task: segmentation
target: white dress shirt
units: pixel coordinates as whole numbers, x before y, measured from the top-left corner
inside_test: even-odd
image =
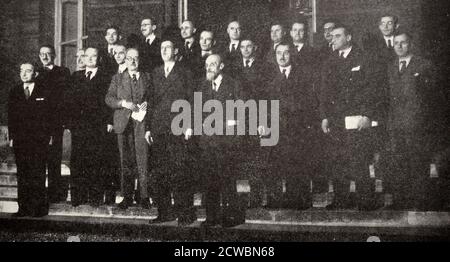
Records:
[[[343,50],[340,50],[339,52],[339,56],[341,56],[342,52],[344,57],[344,58],[348,58],[347,57],[351,51],[352,50],[352,46],[351,46]]]
[[[247,59],[249,62],[249,66],[250,68],[255,60],[255,58],[253,57],[248,59],[243,58],[243,64],[245,68],[246,64]]]
[[[217,91],[216,92],[218,91],[223,79],[223,78],[222,74],[219,74],[213,82],[212,86],[213,90]]]
[[[286,70],[285,74],[286,76],[286,78],[288,78],[290,74],[292,67],[290,64],[289,66],[285,67],[283,67],[279,66],[280,72],[281,73],[283,73],[283,70]]]
[[[98,68],[99,67],[92,69],[90,68],[86,68],[85,75],[87,78],[87,74],[88,72],[92,72],[90,76],[90,80],[97,74]]]
[[[304,45],[304,43],[294,43],[295,46],[298,52],[300,52]]]
[[[135,76],[136,74],[136,78],[138,81],[140,77],[140,73],[138,72],[132,73],[128,71],[129,74],[132,79],[134,74]]]
[[[235,50],[238,50],[239,46],[239,40],[231,40],[230,42],[229,49],[231,53],[233,50],[233,45],[235,45]]]
[[[389,40],[390,40],[393,47],[394,43],[394,36],[390,36],[390,37],[383,36],[385,40],[386,46],[390,47],[389,46]]]
[[[126,63],[122,63],[124,64],[119,64],[118,68],[118,72],[121,73],[123,73],[127,68],[127,67]]]
[[[405,70],[407,68],[411,60],[412,56],[413,55],[408,55],[410,56],[404,57],[399,59],[399,71],[401,68],[401,62],[404,61],[406,62],[405,66]]]
[[[147,44],[149,39],[150,40],[149,44],[151,45],[155,39],[156,37],[154,33],[153,33],[147,37],[146,38],[146,42]]]
[[[172,70],[175,64],[175,62],[173,61],[169,62],[165,62],[164,65],[164,69],[165,77],[167,78],[170,73]]]
[[[31,83],[25,83],[23,84],[24,92],[27,87],[28,87],[29,93],[31,97],[31,95],[34,89],[35,83],[33,82]]]

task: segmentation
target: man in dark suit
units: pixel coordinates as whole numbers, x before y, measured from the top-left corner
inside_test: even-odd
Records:
[[[294,49],[291,45],[285,42],[282,42],[277,45],[276,52],[276,57],[278,66],[275,73],[271,74],[275,77],[268,82],[265,95],[267,100],[279,100],[279,133],[280,135],[278,144],[270,148],[270,153],[268,159],[269,164],[270,180],[268,187],[268,207],[277,208],[281,206],[303,210],[312,207],[311,187],[310,184],[312,174],[308,173],[311,171],[310,162],[308,158],[312,147],[311,130],[313,125],[314,115],[311,96],[312,87],[311,76],[307,72],[292,61]],[[284,190],[287,193],[284,201],[282,195]]]
[[[235,168],[236,161],[234,152],[239,145],[239,137],[234,135],[225,135],[224,130],[234,126],[236,119],[227,119],[223,116],[221,124],[214,123],[224,128],[216,133],[213,127],[203,122],[203,133],[200,139],[200,146],[202,150],[202,165],[204,177],[206,215],[206,221],[202,223],[202,226],[209,227],[213,227],[221,225],[225,227],[234,226],[245,222],[245,204],[240,201],[237,191],[236,184],[237,175]],[[222,73],[224,66],[220,55],[214,54],[208,57],[206,61],[206,79],[201,86],[201,90],[203,101],[216,100],[222,107],[224,113],[226,106],[226,100],[237,100],[241,98],[241,88],[239,83],[229,76]],[[222,197],[222,213],[220,203],[221,195]]]
[[[214,32],[211,30],[203,30],[200,35],[199,42],[201,51],[200,52],[200,61],[197,66],[198,67],[191,69],[193,70],[194,80],[199,82],[203,80],[205,73],[205,62],[208,56],[216,52],[214,50],[216,43]]]
[[[290,34],[292,41],[292,46],[296,48],[292,51],[294,51],[293,62],[301,66],[306,66],[310,67],[314,69],[317,61],[315,56],[315,52],[313,48],[307,44],[307,23],[304,21],[296,21],[292,23]]]
[[[147,209],[151,207],[148,192],[148,146],[144,138],[146,129],[145,124],[145,117],[148,117],[147,106],[148,100],[152,95],[152,79],[150,73],[141,71],[140,66],[141,57],[139,51],[133,47],[127,50],[126,56],[127,70],[120,74],[116,74],[112,80],[107,94],[105,98],[107,105],[114,110],[114,130],[118,137],[118,141],[121,163],[121,189],[124,200],[118,205],[122,209],[126,209],[133,204],[133,195],[135,178],[137,175],[138,180],[140,197],[140,206]]]
[[[75,72],[72,77],[72,87],[65,100],[70,111],[68,126],[71,132],[72,140],[71,165],[71,197],[72,205],[76,206],[89,203],[93,206],[99,206],[103,203],[105,179],[109,177],[105,173],[106,162],[104,152],[107,145],[106,137],[108,132],[112,132],[111,111],[104,102],[104,97],[106,93],[110,79],[109,74],[102,68],[98,65],[99,57],[99,52],[97,48],[90,47],[85,50],[86,70]]]
[[[17,168],[17,176],[18,198],[19,211],[14,216],[19,217],[28,216],[41,217],[48,214],[48,204],[45,184],[46,160],[47,147],[51,141],[54,133],[51,114],[52,107],[49,94],[41,82],[35,82],[36,72],[33,64],[27,62],[20,65],[20,77],[23,83],[12,88],[9,94],[8,107],[8,125],[10,141],[14,151]]]
[[[427,186],[430,182],[430,166],[433,150],[437,150],[437,146],[433,146],[433,142],[439,129],[436,123],[440,114],[433,111],[433,104],[437,103],[439,94],[435,85],[436,78],[431,62],[411,52],[412,44],[412,37],[406,32],[399,32],[394,38],[394,47],[397,59],[389,64],[388,70],[389,76],[387,132],[388,130],[387,149],[385,157],[387,165],[384,181],[385,191],[393,195],[393,205],[389,209],[403,210],[407,209],[430,210],[431,202],[428,197]]]
[[[172,121],[176,114],[171,111],[172,105],[175,101],[182,100],[191,101],[193,96],[193,82],[191,73],[178,62],[174,61],[179,48],[175,40],[164,40],[161,45],[161,54],[164,64],[153,71],[153,84],[154,92],[149,101],[150,107],[152,109],[147,118],[147,131],[145,136],[147,141],[151,146],[152,156],[152,172],[151,170],[152,183],[155,188],[155,198],[158,209],[158,217],[150,223],[166,222],[178,217],[178,225],[185,225],[190,224],[196,220],[195,210],[193,206],[193,195],[194,179],[186,169],[184,165],[186,161],[186,147],[184,135],[174,135],[171,129]],[[175,217],[170,215],[171,199],[171,192],[174,197]]]
[[[57,66],[54,64],[55,56],[55,50],[53,46],[49,45],[44,45],[40,47],[39,57],[43,67],[38,69],[39,74],[36,81],[42,82],[43,86],[49,94],[53,115],[52,128],[55,134],[53,144],[49,145],[48,152],[47,166],[48,168],[48,183],[49,203],[55,203],[66,200],[67,196],[67,184],[62,180],[61,171],[62,152],[65,115],[66,115],[65,106],[63,103],[63,97],[69,85],[70,73],[69,69]]]
[[[398,17],[390,14],[386,14],[381,17],[379,21],[378,26],[379,32],[375,33],[377,34],[368,33],[362,40],[363,47],[365,51],[374,55],[377,60],[387,66],[388,63],[395,59],[394,44],[394,35],[399,26]]]
[[[187,20],[182,23],[180,28],[181,36],[184,41],[183,45],[184,47],[180,49],[179,60],[183,65],[184,67],[189,68],[197,68],[201,62],[200,55],[201,57],[201,50],[199,42],[195,38],[195,34],[197,29],[192,21]]]
[[[240,54],[239,50],[240,40],[242,30],[239,21],[233,20],[228,24],[227,28],[227,32],[228,38],[225,42],[221,43],[218,49],[218,52],[221,56],[223,60],[225,66],[229,66],[234,63],[234,61],[240,59]]]
[[[319,47],[318,52],[318,56],[320,64],[321,64],[326,61],[331,54],[333,54],[334,50],[332,43],[332,37],[331,33],[332,31],[335,27],[337,22],[334,20],[327,20],[324,22],[323,29],[324,43]]]
[[[139,44],[140,70],[141,72],[145,72],[152,73],[153,69],[157,67],[162,64],[162,61],[160,53],[160,39],[156,37],[155,32],[157,25],[155,18],[144,18],[141,23],[141,31],[144,38]]]
[[[358,47],[352,43],[353,36],[349,28],[343,25],[337,25],[332,32],[332,42],[337,54],[331,56],[325,63],[323,70],[320,97],[320,110],[323,132],[329,136],[328,151],[332,153],[334,200],[332,204],[326,207],[329,209],[350,208],[357,206],[361,210],[368,210],[376,208],[374,199],[375,181],[370,178],[369,165],[372,159],[370,148],[371,135],[369,131],[372,125],[372,118],[379,102],[377,96],[378,92],[377,88],[382,74],[373,61],[368,60],[367,56]],[[356,193],[358,197],[356,202],[349,195],[350,181],[356,181]]]
[[[106,70],[111,76],[115,74],[117,70],[117,64],[114,57],[115,53],[115,49],[118,45],[121,38],[119,28],[113,25],[111,25],[106,28],[105,33],[105,37],[106,43],[105,47],[100,50],[100,54],[101,60],[100,66],[102,66],[104,70]]]
[[[277,64],[275,50],[279,43],[280,43],[284,40],[286,33],[286,29],[282,22],[278,21],[274,21],[271,25],[271,29],[270,33],[271,39],[271,43],[269,47],[268,46],[267,51],[264,57],[264,60],[268,67],[271,68],[269,71],[273,71],[278,65]]]

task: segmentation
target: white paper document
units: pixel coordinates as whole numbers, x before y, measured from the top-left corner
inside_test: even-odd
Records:
[[[137,121],[142,122],[145,116],[147,111],[146,108],[147,103],[145,101],[144,103],[140,105],[136,105],[139,107],[139,111],[135,112],[132,112],[132,113],[131,117]]]
[[[348,130],[356,129],[358,128],[358,124],[359,122],[362,118],[362,116],[358,115],[360,116],[349,116],[345,117],[345,128]]]

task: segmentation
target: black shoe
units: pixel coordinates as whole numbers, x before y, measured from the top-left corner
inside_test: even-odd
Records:
[[[149,224],[154,224],[163,223],[175,220],[175,219],[168,216],[158,216],[158,217],[154,219],[149,221]]]
[[[131,201],[129,201],[124,199],[117,205],[119,209],[125,210],[128,209],[129,206],[131,206]]]
[[[191,214],[187,215],[181,215],[178,219],[178,226],[187,226],[197,221],[197,218],[195,214]]]
[[[217,221],[206,220],[200,224],[200,227],[203,228],[217,228],[221,227],[221,224]]]
[[[149,200],[144,200],[143,202],[142,200],[140,204],[141,208],[149,210],[150,208],[151,210],[151,204]]]
[[[11,215],[12,217],[17,218],[30,216],[31,215],[26,212],[22,211],[18,211],[18,212]]]

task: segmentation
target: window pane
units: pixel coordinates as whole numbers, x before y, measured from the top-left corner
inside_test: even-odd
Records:
[[[65,65],[64,66],[69,68],[71,72],[77,71],[76,70],[76,54],[78,49],[77,48],[76,43],[72,44],[63,45],[61,48],[61,65]]]
[[[65,41],[77,39],[77,26],[78,22],[77,21],[78,15],[77,11],[78,11],[77,7],[78,5],[77,1],[72,1],[68,2],[64,2],[62,5],[62,41],[65,42]]]

